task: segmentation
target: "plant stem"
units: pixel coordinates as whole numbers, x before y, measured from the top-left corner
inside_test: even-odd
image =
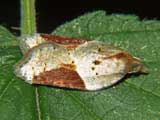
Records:
[[[36,32],[36,20],[35,5],[35,0],[20,0],[21,6],[21,35],[28,35],[28,34],[30,35]]]

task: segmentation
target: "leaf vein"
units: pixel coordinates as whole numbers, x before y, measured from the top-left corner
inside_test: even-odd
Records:
[[[36,102],[37,111],[38,115],[38,120],[42,120],[41,117],[40,102],[39,99],[39,94],[37,86],[35,89]]]
[[[80,105],[81,107],[82,108],[88,112],[91,117],[94,117],[94,120],[104,120],[93,111],[87,107],[86,106],[86,105],[77,98],[74,96],[68,93],[64,92],[66,95],[73,99],[76,103]]]
[[[155,96],[156,97],[160,98],[160,95],[158,95],[150,91],[139,86],[138,88],[136,85],[126,81],[125,83],[126,83],[130,86],[135,89],[140,89],[147,93],[148,93]]]
[[[0,97],[0,101],[4,95],[11,84],[13,83],[14,79],[11,79],[6,86],[2,92],[1,91]]]

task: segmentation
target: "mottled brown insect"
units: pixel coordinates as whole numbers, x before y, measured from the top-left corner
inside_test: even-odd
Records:
[[[132,56],[128,53],[123,50],[118,48],[99,41],[94,41],[77,38],[59,36],[43,34],[35,34],[35,35],[28,37],[23,38],[20,43],[20,46],[25,57],[16,64],[15,69],[15,74],[19,77],[23,79],[27,82],[31,84],[37,84],[53,86],[71,88],[85,90],[96,90],[104,88],[112,85],[120,80],[127,74],[141,72],[145,72],[145,69],[138,58]]]

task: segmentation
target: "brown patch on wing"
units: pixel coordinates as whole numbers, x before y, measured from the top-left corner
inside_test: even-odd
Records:
[[[124,64],[126,64],[125,72],[127,73],[138,72],[144,72],[143,68],[144,70],[144,68],[140,61],[140,60],[137,59],[128,54],[129,53],[123,52],[119,52],[121,53],[118,53],[112,56],[108,57],[105,58],[108,59],[116,59],[114,58],[119,59],[120,59],[124,61]]]
[[[32,84],[39,84],[53,86],[63,87],[70,88],[82,89],[83,90],[85,89],[85,85],[83,81],[76,71],[67,69],[65,68],[57,68],[59,69],[54,69],[50,71],[46,71],[37,76],[34,76],[34,78],[32,82],[34,83]]]
[[[41,34],[41,37],[50,42],[54,42],[59,44],[67,48],[74,48],[81,44],[85,43],[87,40],[88,42],[88,40],[77,38],[68,37],[64,36],[60,36],[45,34]]]
[[[62,63],[61,65],[60,63],[60,68],[64,68],[70,70],[76,70],[76,65],[74,64],[66,64]]]

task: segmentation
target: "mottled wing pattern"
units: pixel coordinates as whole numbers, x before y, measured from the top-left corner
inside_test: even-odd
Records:
[[[135,58],[134,58],[127,53],[120,49],[97,41],[92,41],[87,43],[86,43],[78,47],[77,48],[74,52],[73,57],[74,55],[74,61],[77,66],[77,71],[81,77],[84,81],[86,88],[90,90],[95,90],[100,89],[104,87],[110,86],[118,81],[126,75],[127,73],[132,72],[139,72],[142,70],[142,66],[139,60]]]
[[[85,89],[83,81],[76,71],[76,65],[74,65],[73,61],[70,55],[70,53],[71,51],[66,49],[66,48],[61,47],[58,45],[54,43],[45,43],[33,48],[28,54],[28,55],[21,60],[15,67],[15,74],[23,79],[27,82],[33,84],[39,84],[55,86],[63,87]]]
[[[26,54],[28,51],[29,50],[36,46],[37,46],[43,43],[48,43],[53,42],[63,46],[63,47],[68,48],[72,48],[76,47],[81,44],[87,42],[85,41],[89,41],[85,39],[75,38],[63,36],[52,35],[44,34],[40,34],[36,33],[31,36],[24,36],[20,38],[20,47],[22,51],[23,54]]]
[[[120,80],[128,73],[140,72],[144,72],[144,68],[138,59],[132,56],[121,49],[115,47],[98,41],[90,41],[82,39],[78,39],[67,37],[55,36],[43,34],[36,34],[35,36],[27,38],[27,41],[23,43],[22,48],[24,53],[26,52],[25,56],[20,62],[16,64],[15,69],[15,74],[19,77],[23,79],[27,82],[33,84],[37,84],[53,86],[71,88],[79,89],[84,90],[98,90],[112,85]]]

